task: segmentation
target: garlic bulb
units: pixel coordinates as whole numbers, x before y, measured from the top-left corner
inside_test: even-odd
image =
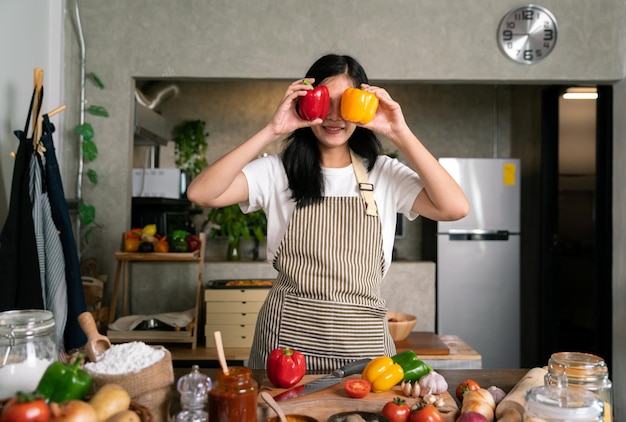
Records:
[[[432,394],[441,394],[447,391],[448,387],[448,384],[443,376],[432,369],[429,373],[420,378],[419,383],[421,390],[422,395],[428,394],[429,392]]]

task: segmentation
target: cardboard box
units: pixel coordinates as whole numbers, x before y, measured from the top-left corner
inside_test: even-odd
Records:
[[[181,196],[181,170],[174,168],[140,169],[136,167],[133,171],[132,186],[132,197],[155,197],[179,199]]]

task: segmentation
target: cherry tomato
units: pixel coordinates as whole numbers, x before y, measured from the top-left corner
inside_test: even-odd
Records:
[[[31,395],[19,393],[16,397],[11,398],[4,407],[0,416],[0,422],[48,422],[50,418],[50,410],[44,399],[40,398],[35,398]]]
[[[345,381],[344,384],[344,388],[349,397],[356,398],[362,398],[368,395],[371,389],[371,385],[370,382],[362,378],[353,378]]]
[[[381,414],[387,418],[391,422],[408,422],[411,414],[411,409],[404,399],[396,396],[393,400],[385,404],[381,412]]]
[[[437,408],[430,404],[426,404],[422,403],[418,404],[416,408],[412,410],[410,417],[409,422],[443,422],[443,417]]]
[[[475,381],[470,379],[469,379],[462,381],[457,387],[455,393],[457,398],[461,403],[463,400],[463,396],[465,392],[479,389],[480,385]]]

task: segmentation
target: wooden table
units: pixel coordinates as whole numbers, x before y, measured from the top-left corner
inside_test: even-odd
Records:
[[[466,379],[472,379],[486,388],[492,385],[498,386],[508,393],[529,370],[520,368],[518,369],[469,369],[447,370],[438,370],[439,373],[444,376],[449,386],[448,391],[452,397],[455,397],[456,386]],[[208,376],[213,380],[217,380],[217,375],[218,369],[212,368],[201,368],[200,372]],[[266,375],[264,370],[253,370],[253,376],[259,385],[262,385]],[[180,409],[179,397],[176,393],[172,399],[171,412],[173,414],[177,413]],[[174,368],[175,380],[190,372],[190,368]]]

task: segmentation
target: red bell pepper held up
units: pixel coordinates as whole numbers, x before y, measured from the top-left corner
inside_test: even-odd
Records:
[[[277,348],[272,351],[268,357],[267,362],[267,374],[270,381],[276,387],[288,388],[298,383],[303,378],[306,373],[306,364],[304,355],[289,348]]]
[[[323,119],[328,115],[330,107],[330,100],[328,88],[322,85],[320,85],[306,92],[306,95],[298,98],[298,112],[301,118],[305,120],[313,120],[319,118]],[[308,80],[304,79],[303,82],[308,85],[313,86]]]

